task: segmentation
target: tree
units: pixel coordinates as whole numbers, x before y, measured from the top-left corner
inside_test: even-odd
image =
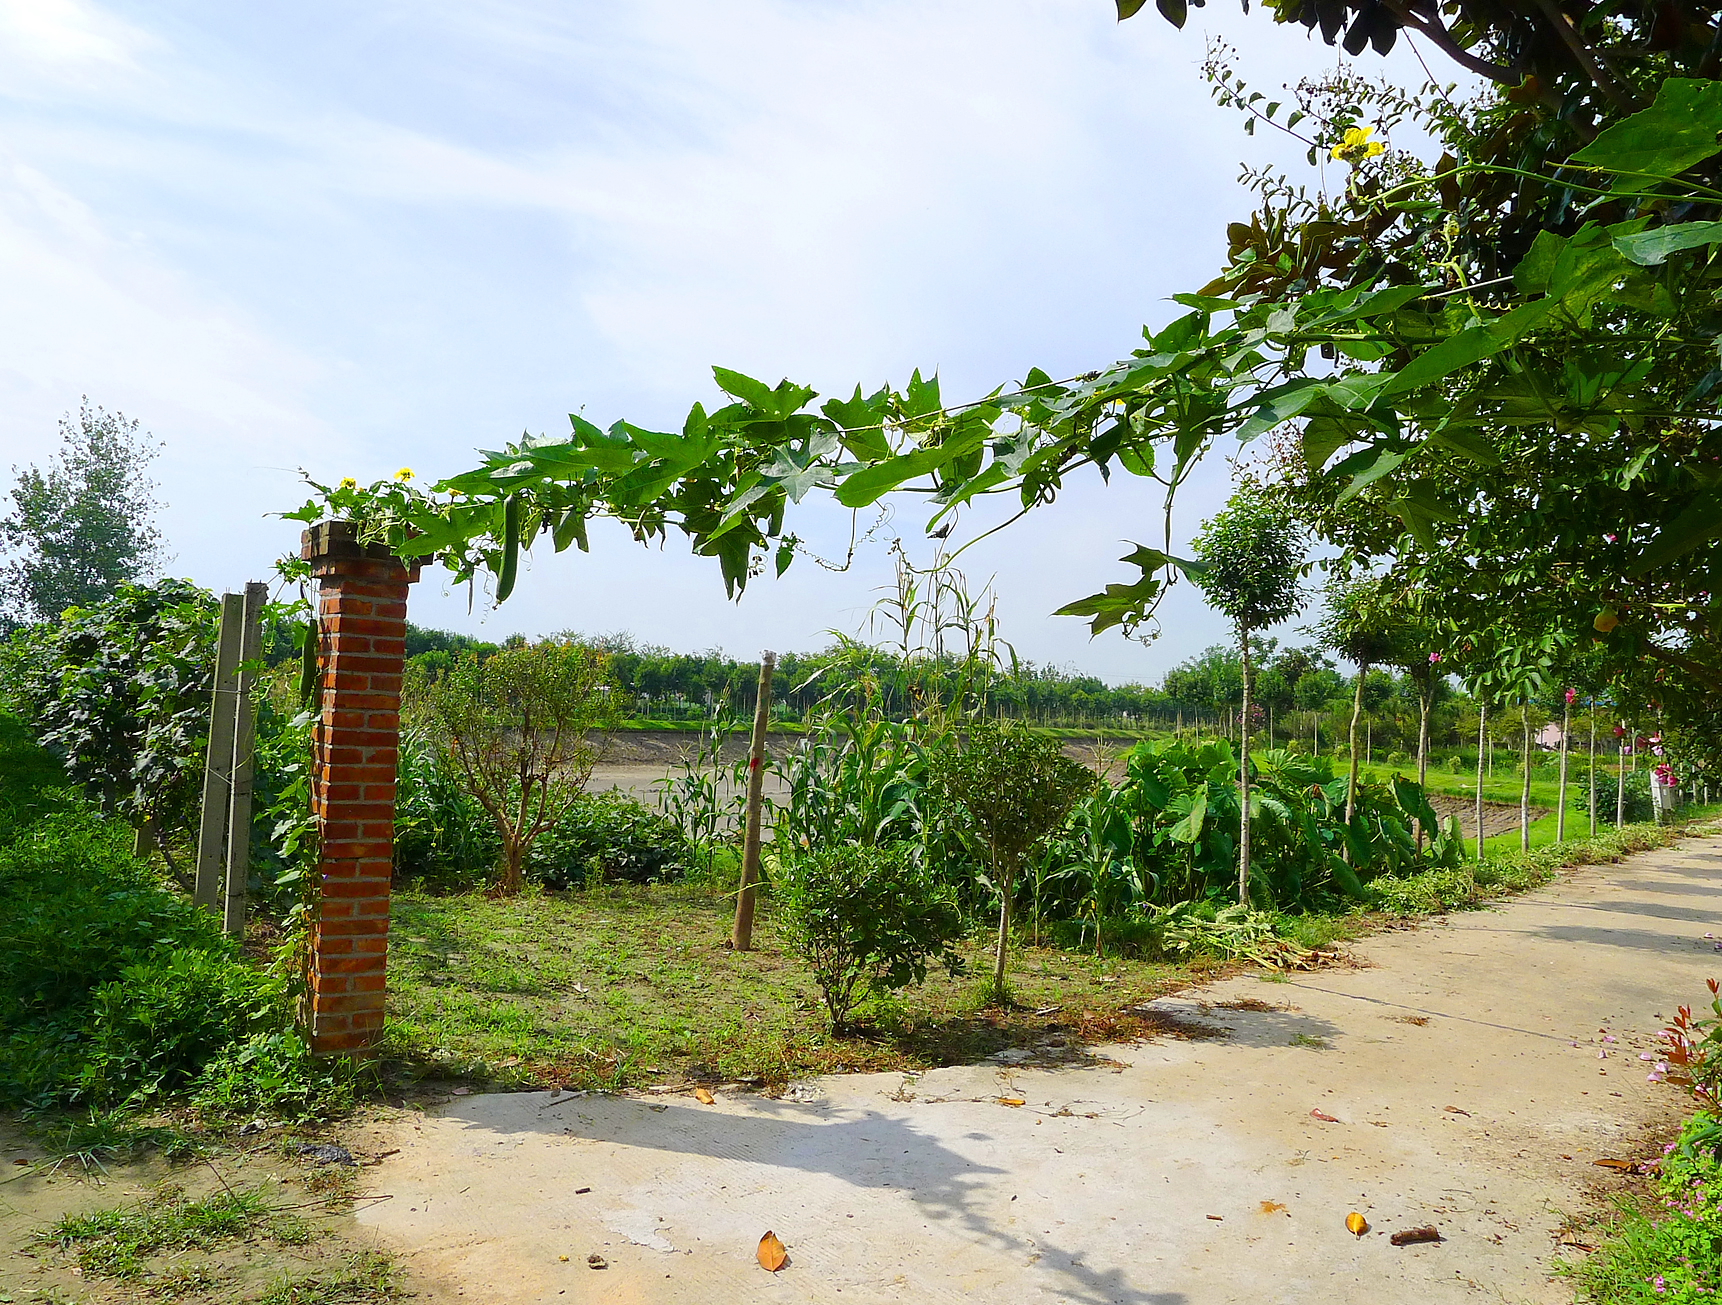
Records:
[[[1354,813],[1359,770],[1358,734],[1370,669],[1390,655],[1396,640],[1395,623],[1387,606],[1383,583],[1378,577],[1364,577],[1353,580],[1335,580],[1327,587],[1325,616],[1319,629],[1323,644],[1358,667],[1347,741],[1350,751],[1345,819],[1349,825]]]
[[[0,520],[0,541],[13,556],[0,571],[4,607],[17,619],[49,622],[71,607],[89,608],[114,595],[123,583],[146,577],[161,561],[159,535],[151,520],[159,506],[143,471],[160,449],[132,419],[91,406],[85,399],[74,422],[69,415],[60,421],[61,450],[45,471],[33,465],[17,471],[12,514]]]
[[[207,744],[219,606],[215,596],[183,580],[167,579],[148,586],[122,583],[113,597],[87,608],[71,608],[57,621],[16,632],[0,663],[5,698],[47,745],[64,755],[68,774],[100,800],[104,810],[131,820],[161,851],[171,872],[179,875],[168,844],[171,831],[195,825],[199,783]]]
[[[481,660],[476,652],[463,653],[446,672],[433,679],[422,673],[409,678],[405,695],[408,714],[419,717],[452,756],[470,791],[493,820],[503,846],[499,891],[506,896],[518,893],[523,885],[523,865],[537,839],[563,816],[582,795],[599,754],[587,735],[611,722],[617,713],[606,654],[579,644],[546,642],[504,648]]]
[[[1058,829],[1076,803],[1096,785],[1094,773],[1064,755],[1057,740],[1030,734],[1021,727],[980,720],[969,726],[965,746],[938,754],[932,764],[933,785],[942,795],[959,806],[987,844],[994,886],[1001,899],[991,998],[998,1003],[1007,1001],[1005,972],[1014,889],[1022,860],[1040,841]]]
[[[1293,616],[1305,602],[1301,580],[1306,571],[1302,534],[1292,523],[1282,505],[1247,484],[1201,530],[1191,547],[1201,567],[1195,579],[1211,604],[1234,623],[1242,665],[1241,745],[1239,766],[1240,828],[1238,886],[1239,902],[1247,905],[1250,856],[1251,707],[1254,678],[1250,641],[1252,633]]]

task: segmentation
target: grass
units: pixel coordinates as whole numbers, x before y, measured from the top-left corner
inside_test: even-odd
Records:
[[[384,1302],[400,1299],[400,1286],[395,1265],[388,1256],[372,1251],[362,1251],[348,1257],[343,1267],[337,1271],[283,1279],[258,1298],[256,1305],[357,1305],[362,1302]]]
[[[1028,947],[1014,951],[1007,979],[1018,1005],[1002,1010],[984,1008],[979,976],[988,972],[985,936],[979,934],[964,946],[970,977],[934,977],[912,994],[862,1010],[875,1031],[867,1037],[833,1037],[827,1032],[816,988],[800,962],[782,950],[769,897],[762,900],[751,953],[727,950],[732,899],[709,885],[613,887],[586,893],[529,895],[510,901],[397,893],[390,980],[390,1049],[427,1070],[581,1087],[614,1088],[692,1079],[784,1081],[803,1074],[847,1070],[918,1069],[979,1059],[998,1050],[1069,1031],[1091,1040],[1129,1035],[1145,1021],[1126,1009],[1191,981],[1191,968]]]
[[[218,1241],[248,1236],[272,1214],[264,1185],[219,1192],[194,1199],[175,1189],[163,1189],[153,1199],[131,1206],[66,1217],[39,1236],[43,1241],[75,1254],[80,1271],[87,1277],[139,1278],[146,1272],[148,1257],[172,1251],[212,1248]]]
[[[956,980],[936,972],[924,986],[861,1009],[865,1034],[839,1037],[828,1031],[811,975],[781,944],[769,895],[762,898],[753,951],[738,954],[727,949],[732,898],[710,882],[604,888],[581,893],[530,893],[512,900],[403,891],[395,894],[387,1039],[390,1056],[420,1076],[476,1078],[504,1085],[551,1084],[573,1088],[618,1089],[666,1082],[755,1080],[774,1085],[813,1073],[920,1069],[976,1061],[1008,1047],[1125,1040],[1158,1030],[1157,1018],[1136,1006],[1235,966],[1214,956],[1173,964],[1018,944],[1005,977],[1014,1005],[990,1008],[982,978],[990,978],[989,936],[979,932],[962,946],[969,972]],[[1488,860],[1381,883],[1382,900],[1377,911],[1276,916],[1278,935],[1307,950],[1333,946],[1372,932],[1385,918],[1465,908],[1545,883],[1564,865],[1599,863],[1666,844],[1681,835],[1678,827],[1634,826],[1552,848],[1552,816],[1528,859],[1517,854],[1517,834],[1491,841]]]

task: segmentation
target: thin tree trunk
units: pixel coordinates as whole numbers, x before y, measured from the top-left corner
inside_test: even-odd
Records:
[[[1594,705],[1593,701],[1589,724],[1589,836],[1594,839],[1597,833],[1598,823],[1597,802],[1598,798],[1596,758],[1596,731]]]
[[[1568,788],[1569,763],[1570,701],[1563,706],[1563,714],[1560,746],[1556,842],[1564,842]]]
[[[1367,663],[1360,662],[1349,729],[1348,742],[1350,752],[1345,819],[1348,828],[1354,816],[1356,791],[1359,776],[1358,731],[1362,713],[1364,688],[1368,667]]]
[[[1250,653],[1249,632],[1247,628],[1240,626],[1239,633],[1243,673],[1241,728],[1242,735],[1239,766],[1240,780],[1240,792],[1239,903],[1247,905],[1250,861],[1250,762],[1249,715],[1251,706],[1253,673]]]
[[[1624,823],[1624,793],[1626,770],[1626,745],[1625,722],[1621,722],[1623,731],[1620,743],[1617,747],[1617,794],[1616,827],[1620,828]]]
[[[1532,736],[1528,701],[1524,709],[1522,739],[1522,767],[1523,775],[1521,791],[1520,814],[1521,849],[1528,852],[1530,843],[1529,834],[1529,809],[1531,782],[1531,756]]]
[[[1005,860],[994,852],[994,875],[1001,897],[993,983],[993,998],[1002,1004],[1004,1000],[1006,964],[1011,916],[1013,882],[1010,874],[1004,870]]]
[[[1484,811],[1484,752],[1486,737],[1486,702],[1479,696],[1478,702],[1479,708],[1478,753],[1475,807],[1477,852],[1477,860],[1482,861],[1484,853],[1484,837],[1483,833]]]
[[[1417,764],[1419,785],[1426,793],[1429,745],[1429,718],[1433,688],[1432,677],[1419,686],[1419,731]],[[1417,852],[1421,856],[1426,832],[1419,817],[1417,824]]]

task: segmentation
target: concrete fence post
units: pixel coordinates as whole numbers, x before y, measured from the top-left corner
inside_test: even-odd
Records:
[[[307,1020],[312,1050],[319,1054],[362,1053],[379,1039],[384,1017],[401,679],[404,668],[407,595],[418,574],[381,545],[360,545],[354,523],[330,521],[315,525],[303,535],[303,553],[318,583],[319,684],[313,743],[312,807],[322,842],[309,963]]]

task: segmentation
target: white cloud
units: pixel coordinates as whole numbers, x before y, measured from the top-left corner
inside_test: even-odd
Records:
[[[215,4],[165,20],[151,5],[0,0],[0,112],[0,462],[33,455],[80,393],[143,418],[170,446],[162,473],[180,564],[203,582],[227,584],[261,572],[294,535],[261,515],[295,502],[294,464],[328,475],[386,475],[405,462],[428,476],[465,466],[474,447],[560,424],[569,409],[666,425],[711,391],[710,362],[839,389],[937,367],[955,398],[1040,366],[1076,371],[1125,353],[1142,321],[1164,319],[1163,296],[1205,280],[1223,252],[1221,226],[1245,206],[1231,179],[1246,141],[1200,84],[1201,33],[1175,33],[1152,14],[1116,26],[1108,4],[770,0],[342,6],[316,2],[292,15]],[[490,628],[631,628],[660,643],[807,646],[829,625],[852,626],[884,572],[876,551],[843,578],[801,566],[726,606],[713,563],[609,539],[589,558],[542,560]],[[1008,629],[1027,655],[1140,677],[1219,636],[1219,624],[1181,596],[1177,628],[1149,655],[1044,613],[1117,575],[1118,539],[1153,538],[1157,510],[1129,488],[1076,487],[1061,506],[977,550],[975,572],[997,570]],[[1320,66],[1301,34],[1215,10],[1192,16],[1229,31],[1263,84]],[[796,527],[831,552],[848,536],[847,513],[808,511]],[[443,599],[427,584],[415,613],[464,625],[464,594]],[[1189,526],[1225,492],[1223,466],[1193,488]]]

